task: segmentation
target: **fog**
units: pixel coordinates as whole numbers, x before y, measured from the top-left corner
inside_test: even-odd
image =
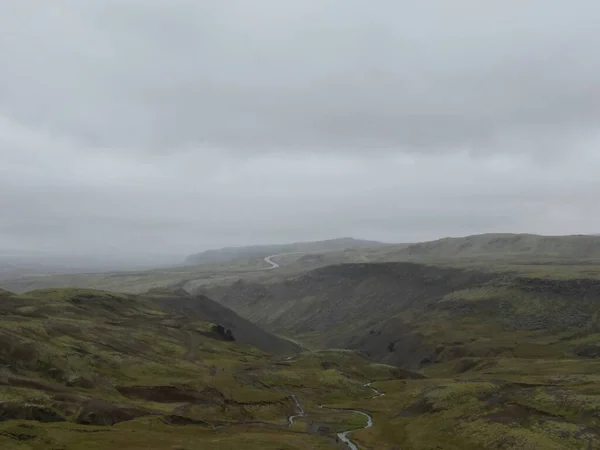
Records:
[[[400,243],[488,232],[528,232],[546,234],[598,233],[600,229],[600,176],[600,4],[591,0],[561,1],[445,2],[314,0],[293,3],[270,0],[216,2],[183,0],[79,0],[31,1],[4,0],[0,10],[0,254],[111,259],[164,262],[211,247],[324,239],[349,236]]]

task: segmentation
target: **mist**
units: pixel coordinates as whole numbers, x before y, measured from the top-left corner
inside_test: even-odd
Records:
[[[0,252],[6,257],[29,255],[74,260],[162,264],[208,248],[327,239],[345,236],[393,242],[410,242],[488,232],[525,232],[545,234],[597,233],[600,154],[600,54],[600,5],[591,1],[564,2],[510,1],[492,5],[468,0],[452,7],[440,0],[424,3],[383,1],[375,5],[354,1],[307,1],[293,6],[272,0],[241,2],[100,0],[6,1],[0,5],[0,53],[3,63],[0,81]]]

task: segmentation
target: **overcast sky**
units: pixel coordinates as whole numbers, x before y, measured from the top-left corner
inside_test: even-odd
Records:
[[[183,255],[211,247],[319,239],[348,236],[403,242],[496,231],[556,234],[600,232],[600,3],[596,0],[414,1],[282,0],[2,0],[0,10],[0,249],[70,254]]]

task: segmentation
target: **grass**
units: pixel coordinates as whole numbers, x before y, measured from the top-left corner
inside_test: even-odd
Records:
[[[346,412],[325,412],[317,407],[322,403],[337,403],[365,397],[364,379],[389,377],[393,367],[375,363],[350,351],[306,352],[286,361],[282,356],[270,355],[248,345],[222,340],[209,332],[215,324],[162,309],[150,296],[115,295],[108,292],[77,289],[48,289],[20,295],[8,295],[0,308],[0,448],[31,449],[103,449],[109,447],[128,449],[157,449],[232,448],[282,449],[333,448],[335,432],[360,425],[361,418]],[[312,416],[301,420],[290,430],[286,419],[296,409],[291,394],[296,395]],[[315,420],[327,428],[325,432],[315,430]],[[175,293],[171,301],[179,301]]]
[[[363,449],[433,450],[582,449],[600,448],[600,359],[593,357],[600,341],[598,268],[594,263],[574,265],[554,256],[530,260],[509,256],[492,260],[468,256],[446,261],[438,255],[427,264],[363,264],[323,268],[313,272],[297,256],[289,255],[282,271],[252,272],[247,267],[177,269],[165,274],[122,274],[109,281],[128,288],[183,281],[195,275],[217,298],[226,291],[228,304],[271,330],[311,349],[286,360],[283,355],[270,355],[238,342],[227,342],[210,335],[214,322],[162,308],[150,296],[114,294],[85,290],[52,289],[15,296],[0,292],[0,394],[5,410],[21,405],[11,420],[0,422],[0,448],[54,449],[103,448],[260,448],[273,449],[336,448],[335,432],[355,428],[350,437]],[[110,426],[81,425],[82,413],[90,411],[89,400],[102,400],[113,407],[91,411],[111,420],[126,411],[133,417]],[[326,265],[337,258],[365,262],[394,256],[362,250],[326,253],[318,264]],[[374,427],[361,430],[366,418],[350,412],[322,410],[319,405],[367,411],[374,416]],[[33,414],[60,414],[65,423],[44,423],[18,420]],[[295,394],[308,414],[288,427],[286,418],[296,410],[290,394]],[[368,381],[387,395],[376,398],[363,384]],[[398,364],[418,369],[423,379],[396,368]],[[246,280],[232,288],[230,284],[242,278]],[[33,413],[22,405],[39,407]]]
[[[536,387],[502,381],[482,374],[471,374],[469,378],[482,378],[472,381],[462,378],[434,378],[423,380],[388,381],[375,384],[387,396],[352,404],[373,411],[375,426],[371,429],[355,431],[352,436],[367,448],[377,442],[376,448],[390,449],[395,447],[414,450],[435,449],[578,449],[597,448],[600,442],[597,430],[597,413],[598,389],[588,397],[578,393],[584,385]]]
[[[331,439],[283,430],[275,434],[270,430],[255,429],[247,426],[241,426],[233,430],[215,431],[196,426],[171,426],[153,418],[144,418],[110,427],[87,427],[71,424],[48,425],[26,422],[0,423],[0,445],[2,449],[27,450],[66,449],[81,450],[103,450],[110,448],[143,450],[144,449],[161,450],[168,449],[203,450],[209,448],[233,450],[241,449],[296,450],[309,448],[320,449],[332,449]]]
[[[281,282],[262,283],[263,290],[249,282],[229,288],[227,302],[239,297],[241,303],[228,303],[242,314],[251,306],[254,320],[281,334],[288,333],[310,349],[334,346],[354,348],[380,361],[418,367],[426,379],[393,380],[390,370],[368,372],[362,368],[364,379],[377,380],[373,386],[387,394],[383,397],[372,398],[353,375],[344,380],[340,377],[352,372],[352,363],[342,359],[326,360],[327,351],[315,352],[295,359],[295,365],[305,358],[317,358],[326,363],[318,381],[331,390],[321,397],[326,405],[372,412],[375,422],[374,428],[356,430],[350,435],[362,448],[417,450],[446,449],[581,449],[600,448],[600,429],[598,425],[600,393],[600,359],[595,358],[600,340],[600,285],[594,276],[579,278],[556,274],[566,266],[575,274],[594,270],[592,265],[572,266],[554,265],[540,276],[519,271],[476,271],[453,267],[401,263],[327,267],[299,277],[291,277]],[[335,386],[344,386],[343,391],[335,391]]]

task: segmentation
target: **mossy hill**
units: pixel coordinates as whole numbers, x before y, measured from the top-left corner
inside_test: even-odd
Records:
[[[299,346],[260,330],[209,299],[165,290],[138,296],[79,289],[38,290],[18,296],[3,290],[0,294],[0,449],[195,449],[218,448],[280,449],[335,448],[335,431],[352,428],[361,420],[356,414],[323,413],[317,405],[364,398],[370,391],[362,386],[366,381],[407,376],[395,368],[374,363],[352,352],[335,351],[299,354]],[[321,412],[321,432],[300,420],[290,429],[287,418],[297,410],[293,396],[301,400],[307,411]]]
[[[551,272],[539,277],[409,263],[380,263],[376,264],[346,264],[321,268],[303,275],[268,283],[237,282],[208,290],[214,298],[272,332],[288,335],[314,349],[336,347],[352,349],[381,362],[415,370],[427,376],[426,380],[392,381],[373,385],[386,393],[375,406],[367,401],[362,406],[375,412],[375,425],[373,429],[357,431],[355,435],[378,443],[378,448],[424,449],[577,449],[600,448],[600,376],[600,280],[584,278],[553,278]]]
[[[343,449],[335,434],[352,428],[351,439],[362,449],[442,450],[600,449],[600,282],[592,264],[569,265],[568,274],[558,273],[566,265],[536,263],[536,272],[484,270],[402,262],[334,265],[296,274],[272,276],[261,282],[234,278],[230,284],[207,285],[204,295],[193,296],[176,289],[156,289],[140,296],[82,289],[51,289],[20,294],[0,290],[0,449],[123,449]],[[375,426],[365,429],[365,417],[350,410],[368,412]],[[289,424],[289,416],[298,415],[297,399],[306,413]],[[375,396],[367,384],[386,395]]]

